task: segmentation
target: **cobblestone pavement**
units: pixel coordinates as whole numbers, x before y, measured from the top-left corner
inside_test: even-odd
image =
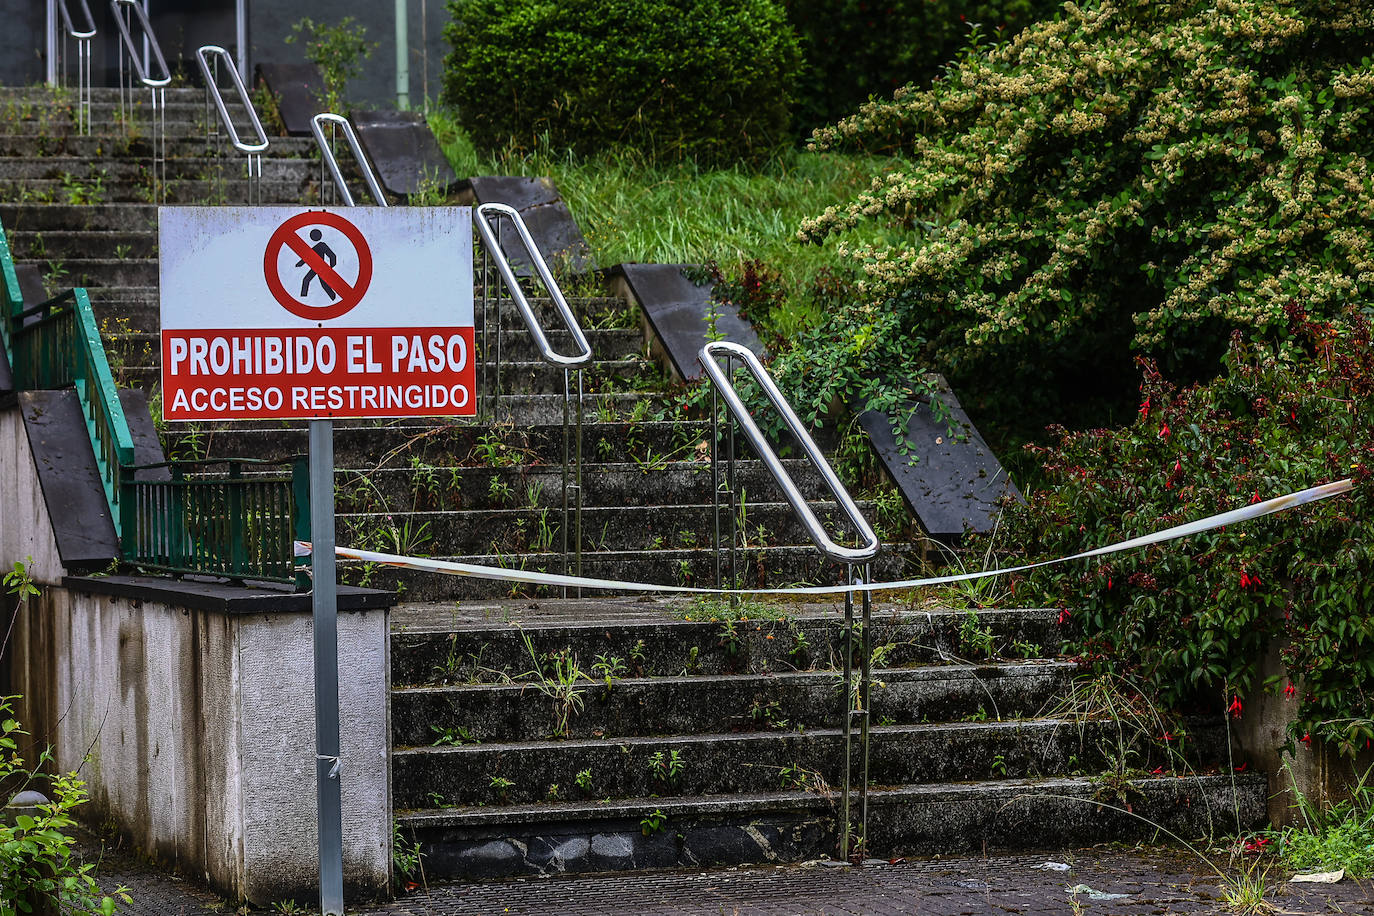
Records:
[[[646,872],[588,877],[535,878],[491,883],[447,883],[422,890],[389,904],[349,905],[349,916],[466,916],[470,914],[528,914],[532,916],[589,916],[626,913],[641,916],[676,914],[787,916],[884,916],[888,914],[951,916],[975,914],[1085,914],[1089,916],[1196,914],[1237,914],[1221,905],[1219,879],[1197,857],[1171,849],[1123,850],[1098,848],[1028,854],[977,856],[876,864],[854,869],[820,865],[733,868],[695,872]],[[135,899],[120,912],[142,916],[224,916],[235,908],[187,880],[170,877],[119,852],[107,852],[98,870],[103,885],[126,883]],[[1335,885],[1292,884],[1280,880],[1281,870],[1274,866],[1265,876],[1266,896],[1278,914],[1374,914],[1374,884],[1347,880]],[[1051,862],[1070,865],[1067,871],[1045,868]],[[1081,885],[1091,888],[1071,895],[1069,889]],[[1125,895],[1102,900],[1097,894]],[[309,904],[296,912],[313,912]]]

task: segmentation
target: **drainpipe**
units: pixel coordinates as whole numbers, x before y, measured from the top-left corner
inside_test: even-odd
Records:
[[[58,64],[57,60],[58,44],[58,29],[57,0],[46,0],[46,25],[45,40],[46,62],[46,81],[50,87],[56,87],[58,82]]]
[[[396,81],[397,107],[402,110],[407,110],[409,105],[408,15],[407,0],[395,0]]]

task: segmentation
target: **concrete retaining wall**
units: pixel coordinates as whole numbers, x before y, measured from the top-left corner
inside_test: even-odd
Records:
[[[318,894],[312,628],[308,595],[148,577],[65,577],[21,415],[15,408],[0,415],[0,565],[26,562],[43,592],[18,614],[4,661],[8,693],[23,694],[16,712],[37,743],[51,746],[60,771],[80,769],[93,799],[82,817],[95,826],[115,827],[141,850],[232,897],[261,905],[282,898],[310,899]],[[345,880],[352,893],[385,894],[391,862],[388,618],[391,595],[344,588],[340,596],[339,637]]]

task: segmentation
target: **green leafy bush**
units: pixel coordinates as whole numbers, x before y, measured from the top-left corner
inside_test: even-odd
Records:
[[[1065,608],[1082,630],[1082,657],[1151,687],[1165,706],[1180,708],[1225,697],[1233,715],[1243,714],[1246,698],[1265,689],[1291,703],[1293,743],[1325,739],[1347,755],[1365,750],[1374,732],[1374,517],[1370,481],[1374,468],[1374,353],[1367,319],[1354,313],[1343,330],[1290,306],[1290,332],[1297,342],[1279,346],[1243,342],[1238,331],[1225,358],[1226,375],[1211,383],[1177,390],[1146,360],[1137,419],[1123,430],[1060,431],[1057,444],[1037,450],[1049,486],[1003,513],[1002,543],[1043,560],[1078,552],[1348,476],[1357,483],[1353,493],[1265,518],[1140,550],[1035,570],[1016,585],[1017,601]],[[1278,646],[1289,677],[1258,682],[1259,666],[1270,646]]]
[[[610,146],[629,146],[662,160],[689,158],[708,163],[758,159],[789,140],[791,97],[800,60],[796,37],[775,0],[570,0],[558,3],[529,0],[449,0],[453,18],[445,33],[455,50],[446,60],[444,99],[458,108],[460,121],[480,148],[532,148],[543,135],[552,143],[587,155]]]
[[[1284,303],[1297,298],[1320,316],[1333,316],[1344,302],[1374,298],[1374,173],[1365,154],[1374,123],[1374,7],[1360,0],[1101,0],[1066,6],[1058,18],[1029,26],[1009,43],[964,57],[925,92],[908,88],[815,135],[816,147],[901,151],[910,164],[876,176],[870,190],[802,224],[801,238],[816,241],[838,234],[841,255],[865,271],[859,299],[833,320],[831,337],[901,333],[922,339],[924,364],[947,371],[956,383],[984,381],[1025,398],[1048,392],[1046,412],[1103,391],[1128,400],[1133,383],[1132,354],[1154,355],[1171,375],[1210,377],[1232,328],[1282,333]],[[833,377],[854,357],[829,349],[811,371]],[[853,244],[848,231],[875,223],[887,230],[886,240]]]
[[[74,851],[74,840],[66,831],[75,824],[71,811],[88,800],[84,784],[74,773],[51,777],[40,771],[52,761],[45,752],[31,769],[19,754],[17,738],[25,734],[12,717],[11,698],[0,698],[0,794],[7,798],[25,788],[38,788],[53,799],[37,807],[36,815],[18,815],[13,825],[0,823],[0,914],[32,913],[48,904],[54,911],[73,916],[113,916],[118,900],[131,901],[123,886],[107,896],[96,883],[90,864],[81,864]]]
[[[319,69],[327,97],[322,100],[329,112],[345,114],[345,99],[347,82],[361,74],[363,60],[371,55],[377,44],[366,40],[366,29],[351,16],[346,16],[334,26],[305,17],[293,24],[291,34],[285,37],[285,43],[290,44],[300,40],[305,45],[305,58]]]
[[[796,110],[797,121],[804,130],[830,124],[850,114],[873,96],[885,96],[909,82],[924,86],[973,39],[985,36],[1007,37],[1034,20],[1046,17],[1061,5],[1062,0],[880,0],[785,0],[787,16],[799,35],[804,62],[800,77]]]

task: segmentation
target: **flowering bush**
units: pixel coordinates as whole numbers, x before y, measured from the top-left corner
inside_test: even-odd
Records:
[[[1132,352],[1155,356],[1167,372],[1211,375],[1231,328],[1282,333],[1284,303],[1296,298],[1319,316],[1334,316],[1344,302],[1374,298],[1374,173],[1366,154],[1374,118],[1374,6],[1363,0],[1091,0],[1064,6],[1059,18],[1031,25],[1006,44],[964,57],[926,92],[909,87],[814,135],[815,148],[891,149],[910,159],[907,166],[876,177],[870,190],[803,223],[800,238],[816,242],[838,233],[842,256],[860,265],[865,275],[856,305],[834,319],[831,335],[906,333],[925,340],[924,360],[959,380],[989,377],[1020,392],[1058,385],[1066,400],[1115,385],[1129,396]],[[864,225],[883,231],[875,241],[853,242],[850,231]],[[825,358],[845,363],[850,355],[829,350]],[[837,365],[816,368],[821,376],[836,375]]]
[[[1059,605],[1084,634],[1077,648],[1087,660],[1132,674],[1170,707],[1188,706],[1200,697],[1223,697],[1231,716],[1243,715],[1245,696],[1264,688],[1293,704],[1293,741],[1329,740],[1347,754],[1364,749],[1374,734],[1374,511],[1369,480],[1374,467],[1374,356],[1367,319],[1348,315],[1344,331],[1289,306],[1289,327],[1296,342],[1277,347],[1233,338],[1221,380],[1179,390],[1145,359],[1138,418],[1124,430],[1059,431],[1055,446],[1035,449],[1049,484],[1022,506],[1008,506],[999,538],[1038,559],[1066,555],[1331,480],[1353,477],[1355,492],[1275,516],[1140,550],[1035,571],[1017,582],[1017,602]],[[1257,671],[1268,647],[1279,644],[1289,677],[1257,683]]]

